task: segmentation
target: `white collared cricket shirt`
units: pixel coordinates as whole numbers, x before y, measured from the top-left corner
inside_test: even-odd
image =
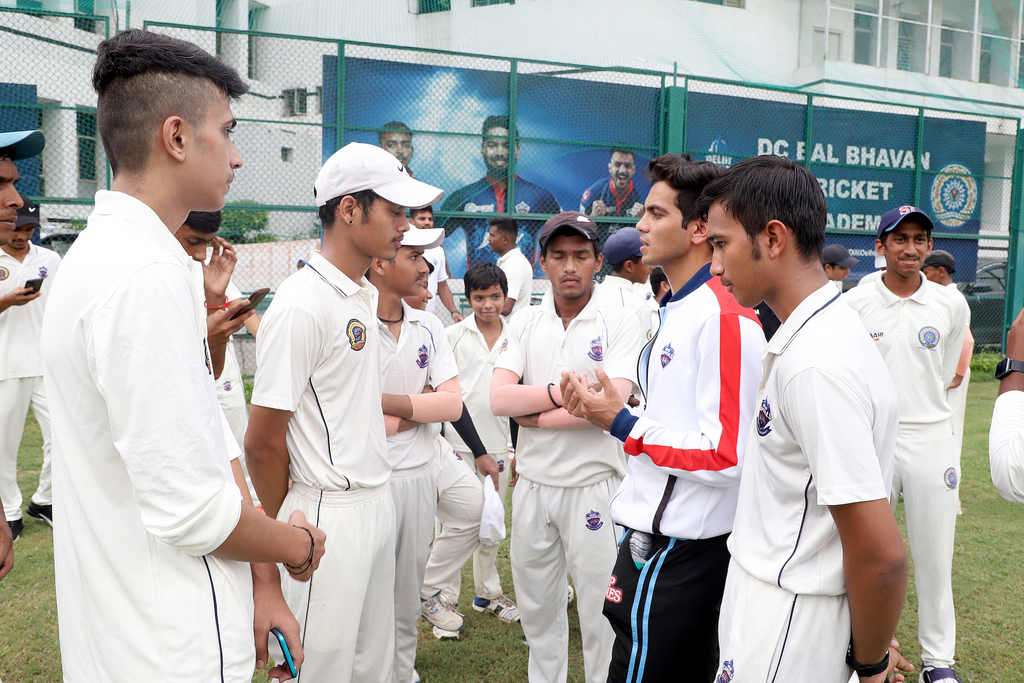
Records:
[[[508,297],[515,299],[515,303],[509,317],[531,305],[533,277],[534,270],[530,262],[522,253],[517,246],[497,259],[497,265],[505,273],[508,287]]]
[[[425,386],[436,387],[459,374],[443,325],[435,315],[411,307],[402,301],[403,319],[397,341],[386,325],[375,318],[381,341],[381,385],[383,393],[409,395],[422,393]],[[436,436],[440,433],[440,423],[429,423],[387,437],[389,459],[394,470],[407,469],[423,465],[433,460]]]
[[[969,313],[969,309],[963,296],[928,280],[921,274],[921,285],[909,298],[898,297],[887,288],[882,278],[860,285],[844,295],[847,304],[857,312],[889,369],[898,392],[901,428],[917,433],[950,435],[953,412],[946,399],[946,390],[956,373]]]
[[[14,290],[25,286],[28,280],[43,278],[43,283],[38,298],[21,306],[12,306],[0,313],[0,380],[42,376],[42,360],[40,354],[40,334],[44,310],[54,277],[61,262],[60,256],[50,250],[30,243],[28,252],[23,262],[0,249],[0,298]]]
[[[476,429],[488,453],[500,455],[503,461],[508,446],[510,429],[508,418],[493,415],[490,405],[490,389],[494,367],[501,349],[507,345],[508,323],[499,315],[502,331],[493,347],[489,348],[477,325],[475,314],[471,314],[461,322],[448,327],[445,331],[459,370],[460,386],[464,401],[469,411]],[[453,427],[446,427],[445,436],[457,452],[469,453],[470,449]]]
[[[828,507],[888,498],[891,487],[898,422],[897,391],[881,357],[856,313],[828,282],[801,302],[765,347],[756,416],[750,427],[733,531],[728,543],[733,559],[753,577],[796,594],[839,595],[846,594],[841,540]]]
[[[621,277],[609,275],[596,289],[604,305],[621,306],[632,312],[637,319],[642,339],[644,343],[657,331],[660,321],[659,312],[653,312],[646,301],[634,293],[633,283]]]
[[[232,474],[223,417],[216,398],[207,343],[203,296],[192,275],[193,262],[151,208],[125,193],[99,191],[87,227],[66,255],[49,295],[42,328],[43,375],[52,421],[55,525],[54,558],[62,664],[65,681],[250,681],[254,662],[252,582],[249,565],[211,556],[236,527],[241,511],[241,496]]]
[[[731,532],[748,430],[755,411],[764,336],[754,310],[740,307],[718,278],[711,276],[709,266],[703,267],[665,304],[661,326],[640,355],[638,373],[646,407],[635,415],[623,408],[608,431],[625,444],[625,452],[630,455],[627,474],[610,506],[614,521],[628,528],[684,539],[712,538]]]
[[[424,250],[423,258],[433,265],[433,270],[428,276],[428,289],[433,297],[426,303],[426,311],[432,314],[434,313],[437,300],[437,295],[439,283],[447,281],[447,273],[446,256],[443,246],[439,246]]]
[[[260,325],[257,341],[257,368],[251,404],[294,413],[287,427],[290,478],[314,489],[341,491],[379,486],[387,481],[391,473],[381,404],[380,369],[380,339],[376,321],[377,290],[363,278],[355,283],[320,254],[314,252],[306,266],[291,275],[280,285]]]
[[[495,367],[510,370],[522,379],[523,384],[542,387],[554,382],[556,391],[563,371],[586,373],[591,382],[596,380],[595,370],[600,366],[611,379],[626,379],[636,384],[636,358],[641,342],[635,317],[623,308],[602,308],[599,297],[592,295],[584,309],[565,328],[554,306],[553,292],[549,289],[539,306],[531,307],[513,316],[509,322],[508,347],[500,350]],[[558,487],[578,487],[592,485],[613,475],[621,477],[625,474],[625,458],[621,443],[609,438],[598,426],[566,430],[520,429],[515,465],[519,474],[533,482]]]

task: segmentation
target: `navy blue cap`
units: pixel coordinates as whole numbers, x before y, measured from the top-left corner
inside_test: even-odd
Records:
[[[919,209],[910,205],[905,205],[886,212],[882,215],[877,233],[877,239],[882,240],[885,233],[891,231],[902,221],[910,217],[914,217],[930,233],[933,229],[933,223],[929,216]]]
[[[0,150],[9,155],[12,160],[19,160],[37,156],[45,146],[45,139],[43,133],[37,130],[21,131],[0,133]]]
[[[602,250],[605,260],[612,265],[617,265],[633,257],[639,257],[643,254],[640,249],[641,244],[639,231],[633,227],[624,227],[609,235]]]

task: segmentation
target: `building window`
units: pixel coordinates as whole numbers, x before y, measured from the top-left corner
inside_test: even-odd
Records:
[[[293,154],[293,148],[283,147],[281,149],[281,160],[284,162],[291,162]]]
[[[853,58],[854,63],[874,66],[876,53],[875,42],[877,35],[877,17],[859,13],[854,15],[854,35]]]
[[[422,14],[450,11],[451,7],[451,3],[450,0],[419,0],[419,13]]]
[[[822,59],[829,61],[840,61],[842,52],[842,32],[837,30],[830,30],[829,35],[828,52],[826,56],[825,51],[825,32],[823,28],[815,26],[813,35],[812,44],[813,60],[818,61]]]
[[[79,181],[93,182],[97,181],[96,145],[97,141],[96,132],[96,113],[78,111],[77,116],[78,166],[78,177]]]
[[[96,33],[96,19],[86,18],[95,14],[95,5],[94,0],[75,0],[75,13],[86,16],[74,18],[74,28],[92,33]]]
[[[248,28],[249,32],[260,31],[263,14],[267,7],[255,2],[250,2],[248,14]],[[248,39],[248,72],[247,74],[250,79],[257,79],[257,59],[258,37],[249,34]]]
[[[316,86],[316,90],[315,95],[317,102],[317,114],[323,114],[323,86]]]
[[[286,116],[299,116],[307,114],[307,91],[303,88],[283,90],[284,112]]]

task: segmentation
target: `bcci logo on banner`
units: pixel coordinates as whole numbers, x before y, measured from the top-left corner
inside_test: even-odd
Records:
[[[959,227],[970,220],[977,207],[979,197],[978,186],[969,169],[962,164],[952,163],[943,167],[933,181],[930,196],[931,206],[933,213],[939,222],[948,227],[954,228]]]

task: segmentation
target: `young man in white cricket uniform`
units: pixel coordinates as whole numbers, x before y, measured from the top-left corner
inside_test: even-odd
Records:
[[[551,278],[551,288],[541,303],[511,317],[506,348],[500,349],[492,380],[491,405],[493,414],[515,417],[521,428],[512,477],[520,476],[513,494],[511,561],[521,620],[530,647],[529,676],[532,683],[566,681],[568,637],[566,575],[571,573],[576,592],[584,652],[585,680],[594,683],[606,681],[614,634],[601,612],[616,553],[614,526],[610,517],[610,501],[626,470],[622,446],[582,419],[571,416],[562,406],[559,384],[563,370],[593,376],[601,366],[624,402],[635,384],[636,354],[642,343],[634,316],[621,307],[603,308],[594,291],[594,276],[601,266],[596,223],[585,214],[569,211],[556,214],[545,223],[539,237],[541,265]]]
[[[0,244],[0,497],[5,503],[4,512],[14,540],[19,538],[23,524],[21,507],[22,496],[17,480],[17,454],[30,405],[40,428],[43,440],[43,459],[37,491],[31,496],[26,515],[52,524],[51,447],[51,433],[48,407],[43,386],[40,335],[47,296],[61,260],[55,252],[31,243],[30,239],[39,222],[39,208],[23,196],[23,206],[19,208],[16,223],[6,243]],[[42,285],[32,292],[19,295],[27,281],[42,279]]]
[[[861,323],[824,274],[820,260],[827,214],[825,198],[813,174],[791,160],[770,155],[741,160],[705,187],[697,206],[707,214],[708,238],[714,249],[711,271],[744,307],[766,302],[783,323],[765,349],[755,419],[749,428],[733,531],[728,544],[731,556],[719,627],[721,654],[717,682],[812,681],[846,682],[854,671],[861,682],[882,683],[892,667],[911,668],[890,646],[904,601],[907,572],[906,552],[888,500],[898,419],[895,387]]]
[[[496,264],[480,263],[469,268],[464,277],[465,290],[474,314],[445,329],[458,368],[463,401],[484,448],[479,457],[454,428],[446,427],[446,437],[460,457],[476,474],[483,486],[491,486],[504,502],[508,484],[509,423],[507,418],[494,416],[490,407],[490,389],[494,366],[507,334],[507,324],[501,314],[504,305],[507,283],[503,272]],[[473,610],[494,614],[508,624],[519,620],[518,607],[504,595],[496,564],[499,543],[485,548],[477,538],[466,544],[450,544],[450,554],[438,552],[441,538],[471,530],[471,523],[445,524],[432,552],[420,597],[428,599],[439,591],[453,604],[459,600],[462,567],[472,554],[475,591]],[[477,534],[480,520],[476,518]]]
[[[431,298],[427,300],[425,310],[433,314],[435,310],[435,297],[439,299],[451,316],[454,322],[460,322],[463,318],[456,306],[447,280],[450,276],[450,271],[448,267],[444,249],[443,244],[424,250],[424,257],[432,266],[427,285]],[[433,208],[429,206],[410,210],[410,223],[414,228],[425,229],[434,229],[434,223]]]
[[[826,276],[837,287],[838,291],[843,292],[843,283],[849,275],[853,266],[860,262],[852,256],[846,248],[838,244],[831,244],[824,247],[822,254],[822,260]]]
[[[299,627],[281,595],[277,562],[284,562],[293,577],[308,580],[322,555],[325,535],[298,513],[283,524],[258,513],[250,500],[215,393],[202,294],[191,271],[195,266],[173,235],[191,210],[219,210],[241,159],[228,135],[235,123],[229,103],[247,90],[234,70],[190,43],[135,28],[100,43],[92,82],[98,93],[97,126],[113,171],[112,191],[99,191],[89,224],[66,255],[51,290],[42,328],[43,375],[53,428],[54,528],[55,578],[64,681],[251,681],[254,666],[265,666],[270,628],[281,629],[301,667]],[[290,678],[280,666],[270,671],[273,678]]]
[[[990,471],[992,482],[1003,497],[1013,502],[1024,503],[1024,310],[1022,310],[1011,325],[1006,342],[1006,356],[996,367],[995,377],[1000,381],[999,391],[993,410],[989,439]]]
[[[964,297],[926,279],[921,269],[932,246],[932,222],[926,214],[911,206],[902,206],[883,213],[877,234],[876,251],[887,259],[885,275],[844,295],[849,306],[858,313],[892,375],[899,392],[899,428],[891,501],[894,510],[902,492],[906,513],[908,542],[915,565],[919,624],[918,635],[922,648],[922,682],[927,683],[943,680],[959,681],[954,669],[956,631],[952,589],[952,566],[960,468],[953,413],[945,395],[955,376],[962,349],[969,310]]]
[[[741,307],[710,272],[711,254],[705,222],[694,204],[705,186],[725,169],[710,162],[691,162],[678,155],[665,155],[650,162],[646,174],[653,184],[638,226],[645,263],[663,267],[676,294],[664,305],[661,325],[640,356],[639,380],[645,408],[631,412],[612,391],[594,392],[569,373],[563,381],[567,409],[624,442],[629,461],[627,473],[611,505],[612,521],[626,528],[604,603],[604,613],[616,634],[608,680],[613,683],[677,678],[710,682],[718,665],[717,623],[730,558],[725,544],[732,527],[743,455],[754,410],[764,338],[754,311]]]
[[[244,437],[248,422],[248,415],[243,382],[235,348],[231,337],[244,326],[255,336],[260,318],[251,312],[232,321],[230,316],[219,314],[220,310],[229,309],[232,303],[245,298],[231,280],[236,261],[236,255],[233,246],[216,236],[221,224],[221,212],[204,212],[192,211],[174,236],[185,250],[200,267],[193,269],[197,279],[201,279],[206,301],[208,337],[218,401],[225,415],[232,434],[240,449],[244,449]],[[238,458],[252,499],[258,505],[258,497],[252,484],[243,454]],[[207,248],[211,243],[213,247],[208,259]]]
[[[507,317],[531,305],[532,290],[534,269],[530,262],[522,253],[517,245],[519,230],[517,221],[509,217],[495,217],[490,220],[487,236],[489,250],[498,255],[497,264],[506,275],[508,293],[501,314]]]
[[[446,444],[439,446],[440,422],[458,419],[463,410],[457,367],[439,318],[410,306],[402,298],[417,295],[425,285],[429,269],[423,255],[424,249],[439,246],[444,236],[442,228],[408,230],[395,256],[389,259],[374,259],[370,269],[370,282],[380,291],[376,314],[381,343],[381,383],[389,459],[392,469],[389,484],[396,509],[396,538],[394,583],[395,655],[394,683],[418,682],[414,667],[417,641],[417,622],[421,614],[420,592],[431,547],[437,503],[437,480]]]
[[[17,131],[0,134],[0,244],[7,241],[17,222],[17,211],[22,205],[22,198],[15,185],[19,177],[19,173],[14,161],[35,156],[43,149],[45,142],[43,135],[40,131]],[[13,530],[10,525],[1,525],[0,530],[0,580],[9,573],[13,565]],[[26,303],[40,294],[28,288],[19,287],[6,295],[7,301],[12,303],[21,299]],[[0,495],[0,506],[4,505]]]
[[[642,257],[640,234],[636,227],[624,227],[609,235],[602,249],[604,261],[611,265],[611,274],[606,277],[599,287],[598,293],[606,305],[616,305],[624,307],[631,311],[637,318],[641,334],[645,342],[656,332],[660,322],[660,314],[652,311],[646,300],[634,293],[636,284],[644,285],[648,279],[651,267],[643,262]]]
[[[377,320],[377,291],[363,276],[375,258],[393,258],[408,228],[403,207],[428,205],[443,196],[441,191],[411,178],[389,153],[374,146],[351,142],[327,160],[314,183],[314,195],[324,227],[323,248],[281,284],[260,326],[257,344],[258,363],[245,447],[252,477],[266,514],[284,518],[293,510],[303,510],[332,536],[336,550],[325,558],[321,581],[286,589],[285,597],[302,625],[308,679],[390,683],[393,679],[394,645],[395,506],[387,483],[391,473],[381,400],[380,358],[383,352]]]

